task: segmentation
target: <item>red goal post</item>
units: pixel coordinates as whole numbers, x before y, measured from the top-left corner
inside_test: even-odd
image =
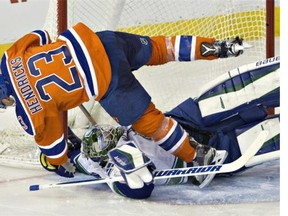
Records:
[[[275,4],[274,0],[266,0],[266,41],[266,58],[269,58],[275,56],[275,14],[274,7],[275,9]],[[269,108],[268,111],[269,114],[275,114],[275,112],[274,108]]]

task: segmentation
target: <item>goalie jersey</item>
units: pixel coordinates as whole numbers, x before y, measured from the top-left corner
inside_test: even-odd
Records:
[[[8,86],[12,90],[16,103],[16,112],[17,118],[23,129],[34,138],[41,151],[46,155],[50,163],[56,165],[64,164],[67,160],[67,146],[64,135],[62,112],[74,108],[91,99],[99,101],[103,107],[112,117],[116,117],[121,125],[130,125],[143,114],[151,102],[150,96],[139,83],[131,72],[146,64],[151,65],[163,64],[170,60],[183,61],[190,61],[202,58],[212,59],[216,56],[202,57],[198,48],[203,41],[212,42],[216,39],[208,38],[178,36],[167,38],[163,36],[150,37],[110,31],[94,32],[82,23],[79,23],[72,28],[65,31],[52,43],[46,31],[38,30],[24,36],[15,42],[13,46],[6,51],[1,62],[1,68],[3,76]],[[119,47],[119,52],[114,46]],[[182,46],[186,43],[190,46]],[[170,45],[167,46],[167,39]],[[112,105],[115,102],[117,106]],[[129,112],[126,110],[134,110]]]

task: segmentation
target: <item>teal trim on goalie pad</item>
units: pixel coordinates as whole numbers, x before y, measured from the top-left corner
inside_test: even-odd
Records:
[[[199,101],[219,95],[226,94],[230,92],[235,92],[240,90],[251,84],[259,79],[260,79],[270,73],[280,68],[280,63],[276,64],[261,68],[258,68],[254,70],[245,72],[246,73],[240,73],[239,75],[232,77],[228,80],[226,80],[218,85],[212,88],[207,92],[201,95],[198,99],[198,101]]]

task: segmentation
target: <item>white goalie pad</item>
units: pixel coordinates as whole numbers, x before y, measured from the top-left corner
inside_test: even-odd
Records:
[[[261,77],[257,78],[242,80],[241,74],[248,73],[251,71],[255,71],[266,68],[280,63],[280,56],[271,58],[267,59],[250,64],[242,66],[227,72],[211,82],[204,86],[198,98],[199,108],[203,117],[210,116],[208,115],[219,113],[230,110],[255,99],[259,98],[280,87],[280,68],[267,72],[266,70]],[[227,87],[224,83],[231,80],[232,86]],[[213,88],[217,87],[218,85],[217,92],[214,92]]]
[[[243,133],[238,136],[237,135],[237,139],[242,156],[243,155],[249,147],[255,138],[256,137],[257,137],[260,132],[264,130],[269,131],[269,133],[263,145],[263,146],[268,145],[270,141],[274,139],[275,140],[279,139],[280,131],[280,120],[277,116],[276,118],[268,119],[261,122]],[[256,155],[249,160],[246,164],[245,167],[249,167],[262,163],[266,161],[277,159],[280,157],[280,150],[277,150],[262,154],[260,154]]]

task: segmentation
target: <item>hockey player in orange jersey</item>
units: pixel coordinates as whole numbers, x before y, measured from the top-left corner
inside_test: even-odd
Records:
[[[6,51],[2,58],[0,80],[0,103],[2,108],[13,103],[12,95],[16,102],[16,114],[19,122],[25,131],[33,136],[42,153],[47,157],[47,161],[53,166],[58,174],[68,177],[73,177],[73,169],[68,159],[68,149],[64,135],[61,111],[69,110],[93,98],[101,104],[103,108],[123,126],[132,125],[133,129],[143,136],[153,139],[160,147],[187,162],[191,162],[196,158],[201,157],[202,165],[209,163],[215,154],[215,149],[198,144],[191,146],[187,133],[174,119],[165,117],[163,113],[155,107],[149,95],[134,76],[132,72],[144,65],[155,65],[164,64],[170,61],[192,61],[201,59],[212,60],[218,58],[234,57],[243,53],[245,47],[241,39],[237,37],[233,40],[221,41],[210,38],[204,38],[193,36],[173,36],[169,37],[161,36],[151,37],[111,31],[94,32],[81,22],[65,31],[52,44],[46,31],[38,30],[24,36],[15,42],[13,46]]]

